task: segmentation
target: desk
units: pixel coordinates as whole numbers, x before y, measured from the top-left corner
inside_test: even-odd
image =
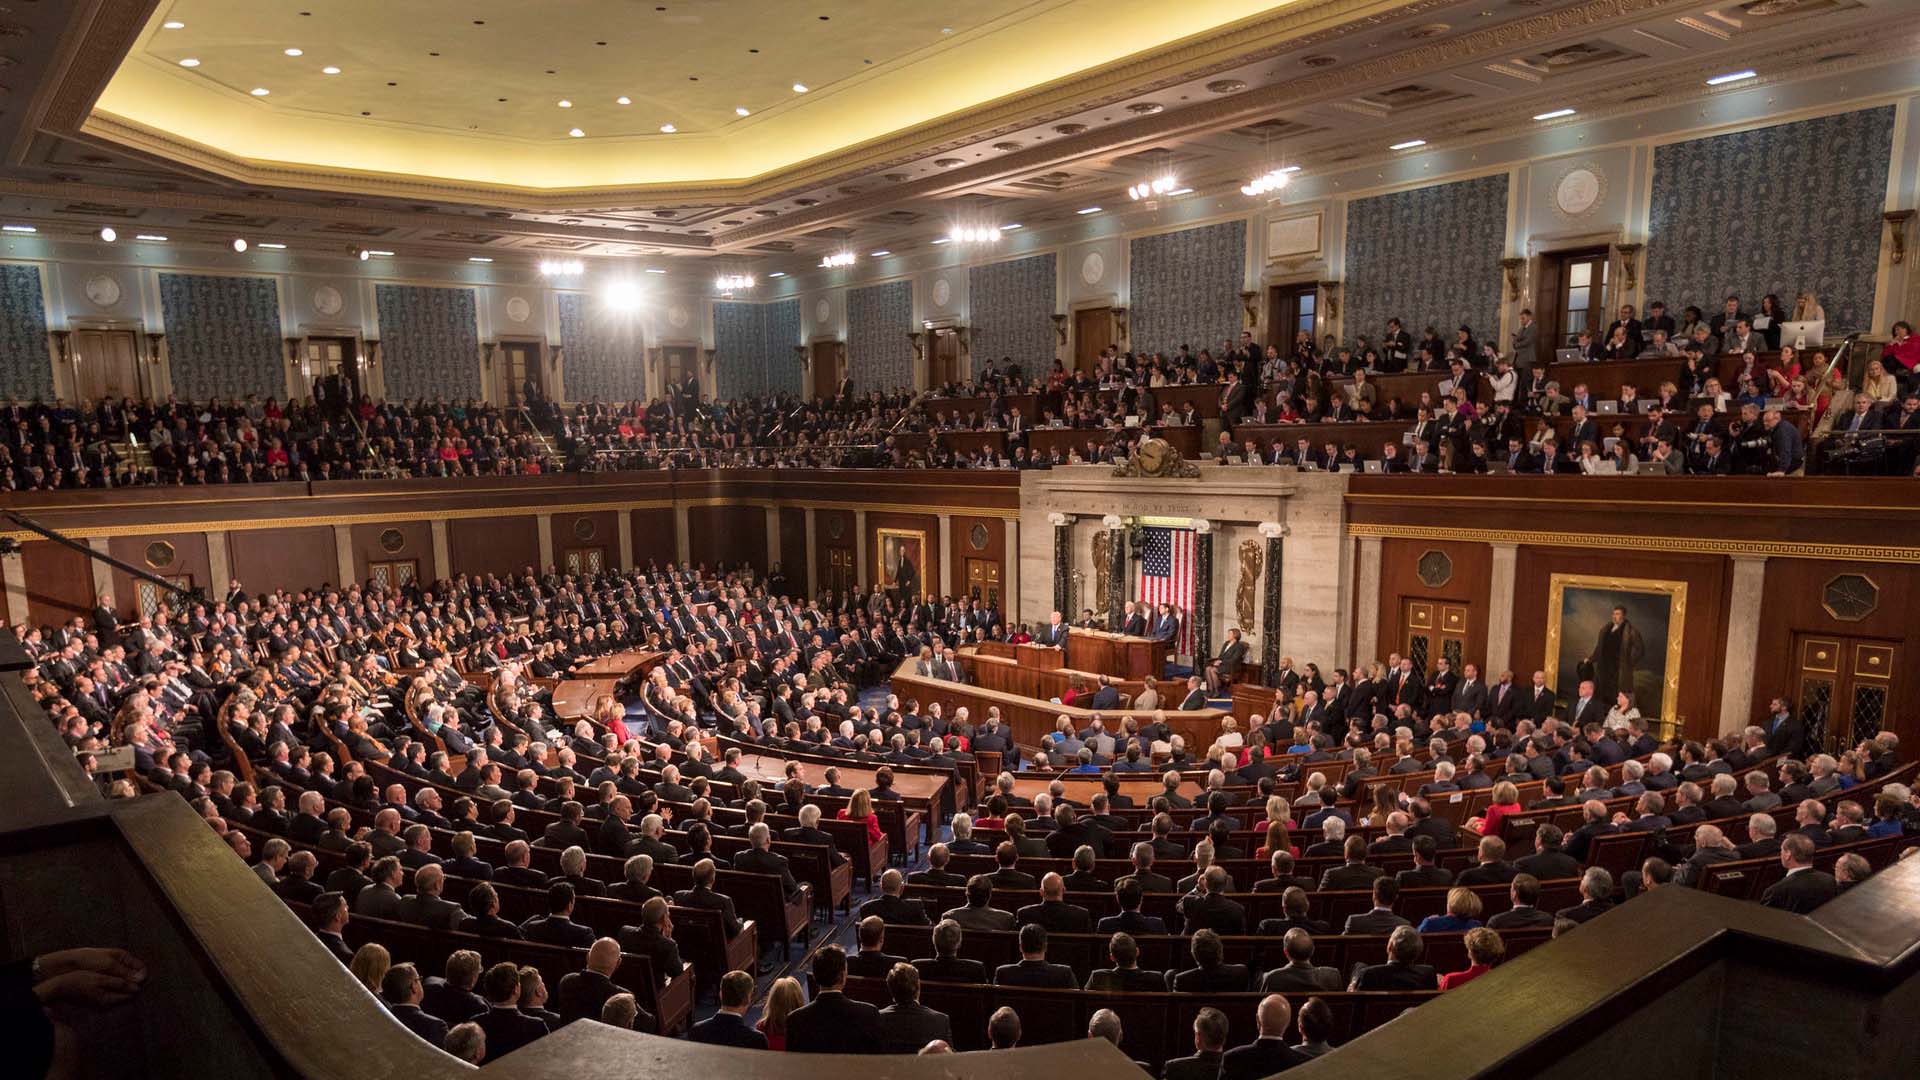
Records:
[[[650,670],[662,658],[660,652],[633,650],[613,654],[593,660],[577,668],[572,675],[577,678],[624,678]]]
[[[1005,430],[974,430],[957,429],[938,432],[938,439],[952,453],[970,455],[989,449],[999,452],[1004,457],[1007,452],[1007,436]]]
[[[1077,670],[1136,680],[1159,674],[1161,662],[1167,650],[1165,644],[1155,639],[1074,628],[1070,630],[1068,652]]]
[[[1002,719],[1012,731],[1015,741],[1025,747],[1037,746],[1042,738],[1053,731],[1056,718],[1066,715],[1078,730],[1086,726],[1095,712],[1082,708],[1062,706],[1030,697],[968,684],[913,675],[913,661],[904,661],[892,677],[893,691],[904,700],[913,698],[923,705],[937,700],[951,719],[956,708],[967,708],[970,722],[977,726],[987,718],[989,708],[997,708]],[[1219,735],[1220,719],[1230,714],[1218,709],[1188,711],[1168,710],[1144,711],[1116,710],[1100,712],[1110,731],[1118,727],[1121,720],[1131,717],[1139,724],[1152,723],[1157,715],[1163,717],[1173,733],[1183,736],[1190,754],[1199,756]]]
[[[1093,673],[1061,668],[1037,668],[1007,657],[993,654],[982,649],[962,648],[958,653],[969,676],[979,686],[1045,700],[1060,697],[1065,693],[1072,678],[1079,677],[1091,688],[1095,688],[1099,676]],[[1115,680],[1114,685],[1130,701],[1138,697],[1144,687],[1141,680]]]
[[[602,695],[617,695],[619,679],[577,679],[560,682],[553,690],[550,703],[553,716],[559,720],[574,721],[591,715],[597,702]]]

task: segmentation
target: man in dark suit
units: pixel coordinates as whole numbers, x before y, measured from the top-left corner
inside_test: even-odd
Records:
[[[688,1041],[706,1044],[765,1050],[768,1046],[765,1036],[744,1018],[751,1005],[755,983],[751,972],[733,970],[722,977],[719,990],[720,1008],[712,1017],[693,1025],[688,1034]]]
[[[1583,729],[1591,724],[1604,722],[1607,706],[1598,699],[1594,683],[1590,680],[1582,680],[1579,685],[1573,701],[1568,704],[1566,720],[1577,730]]]
[[[897,869],[888,869],[881,875],[880,886],[881,895],[864,903],[859,910],[859,914],[863,919],[870,916],[881,918],[884,923],[906,925],[929,925],[931,921],[921,901],[902,898],[906,880]]]
[[[1506,860],[1506,846],[1504,841],[1495,835],[1481,838],[1478,847],[1478,864],[1456,875],[1455,884],[1465,886],[1509,883],[1518,872],[1514,865]]]
[[[1218,1080],[1229,1024],[1225,1013],[1212,1007],[1202,1007],[1196,1015],[1193,1024],[1194,1055],[1167,1061],[1163,1071],[1163,1080]]]
[[[1048,872],[1040,882],[1041,902],[1020,908],[1015,916],[1020,925],[1038,924],[1052,933],[1088,933],[1093,931],[1092,918],[1085,908],[1064,902],[1065,888],[1064,881],[1058,873]]]
[[[1389,937],[1387,948],[1387,963],[1363,966],[1354,974],[1349,990],[1430,990],[1438,988],[1438,978],[1433,967],[1417,963],[1425,947],[1420,935],[1411,926],[1403,926],[1393,931]]]
[[[414,874],[415,892],[402,899],[398,914],[399,920],[434,929],[451,930],[459,926],[466,914],[460,905],[444,899],[441,894],[445,881],[445,871],[437,864],[420,867]]]
[[[593,930],[570,919],[575,903],[575,890],[571,884],[561,881],[550,885],[548,892],[547,914],[529,918],[522,923],[520,929],[526,940],[575,948],[589,948],[594,940]]]
[[[562,976],[552,1002],[553,1010],[560,1015],[562,1024],[583,1018],[599,1020],[606,1001],[615,995],[629,991],[615,983],[612,978],[621,961],[621,952],[617,941],[611,938],[600,938],[589,948],[585,969]],[[645,1025],[636,1017],[636,1030],[650,1030],[655,1027],[652,1017],[647,1016]]]
[[[1453,689],[1450,700],[1452,712],[1465,712],[1477,718],[1485,711],[1488,700],[1488,689],[1481,680],[1477,665],[1468,663],[1463,666],[1463,676]]]
[[[1604,867],[1589,867],[1582,876],[1579,888],[1582,903],[1558,910],[1554,914],[1556,919],[1570,919],[1578,923],[1583,923],[1612,910],[1613,876]]]
[[[1138,943],[1129,933],[1119,932],[1112,935],[1109,942],[1109,954],[1113,967],[1092,972],[1086,987],[1089,991],[1162,992],[1166,991],[1166,982],[1162,973],[1155,971],[1142,971],[1138,965]]]
[[[505,1055],[544,1036],[549,1031],[546,1023],[519,1010],[520,976],[516,964],[504,962],[488,967],[481,981],[481,987],[488,1004],[487,1010],[474,1019],[485,1035],[485,1045],[489,1060]]]
[[[636,926],[622,926],[616,936],[623,953],[642,955],[649,959],[654,977],[663,984],[679,974],[683,968],[678,945],[672,938],[673,926],[668,901],[663,897],[656,897],[645,902],[641,908],[641,923]]]
[[[1113,890],[1120,909],[1118,914],[1100,919],[1095,929],[1098,933],[1163,934],[1167,932],[1164,922],[1161,918],[1142,914],[1140,910],[1143,900],[1144,891],[1138,879],[1130,877],[1121,880]]]
[[[1047,931],[1038,924],[1029,923],[1020,927],[1019,944],[1022,959],[1017,963],[1002,965],[995,970],[993,980],[996,985],[1072,989],[1077,988],[1078,982],[1071,968],[1065,965],[1049,963],[1046,959]]]
[[[1179,901],[1178,910],[1183,920],[1183,933],[1191,934],[1200,929],[1211,929],[1218,933],[1236,935],[1246,933],[1245,908],[1228,897],[1229,875],[1223,866],[1210,866],[1199,876],[1196,891],[1185,896]]]
[[[1452,872],[1436,864],[1438,846],[1431,836],[1420,836],[1413,839],[1412,847],[1414,865],[1412,869],[1399,871],[1395,877],[1401,889],[1450,885],[1454,881]]]
[[[1368,844],[1365,837],[1356,833],[1345,838],[1343,842],[1344,863],[1340,866],[1330,868],[1323,874],[1319,884],[1319,890],[1349,890],[1366,888],[1385,873],[1382,869],[1366,862]]]
[[[1286,998],[1278,994],[1271,994],[1261,1000],[1256,1013],[1258,1038],[1251,1043],[1228,1052],[1222,1058],[1219,1080],[1258,1080],[1306,1062],[1308,1058],[1287,1044],[1288,1029],[1291,1022],[1292,1010]]]
[[[1549,824],[1542,824],[1535,831],[1535,853],[1515,861],[1514,865],[1519,872],[1528,874],[1539,880],[1553,880],[1580,876],[1582,867],[1580,863],[1562,850],[1563,832],[1559,827]]]
[[[1786,875],[1763,892],[1761,901],[1765,906],[1804,915],[1811,913],[1840,892],[1840,887],[1831,874],[1813,868],[1812,861],[1816,846],[1811,838],[1801,833],[1790,833],[1781,841],[1780,860],[1786,871]]]
[[[816,994],[810,1003],[790,1014],[787,1023],[787,1050],[791,1052],[869,1054],[885,1050],[884,1033],[879,1011],[871,1005],[848,998],[844,992],[847,970],[847,956],[838,945],[826,945],[816,954],[812,971]]]
[[[951,920],[944,920],[934,928],[932,939],[935,957],[913,960],[913,965],[924,980],[977,984],[988,982],[988,973],[980,960],[958,958],[957,954],[963,937],[963,930],[960,924]]]
[[[1372,906],[1370,910],[1348,916],[1342,932],[1346,934],[1387,934],[1400,927],[1411,925],[1407,919],[1394,913],[1393,908],[1400,890],[1396,877],[1380,876],[1372,882]]]
[[[1337,992],[1343,989],[1341,976],[1337,968],[1313,965],[1314,944],[1312,936],[1306,930],[1296,928],[1288,930],[1283,939],[1283,946],[1288,962],[1283,966],[1267,972],[1262,978],[1259,989],[1265,993],[1304,992]]]
[[[483,962],[479,952],[463,949],[450,954],[444,966],[444,975],[425,979],[422,1006],[425,1011],[452,1026],[476,1018],[488,1009],[487,1000],[473,991],[482,973]]]
[[[1775,697],[1770,703],[1769,716],[1762,724],[1766,737],[1765,752],[1766,756],[1790,755],[1799,753],[1807,739],[1804,721],[1796,715],[1784,699]]]
[[[748,839],[751,847],[734,855],[733,862],[734,870],[774,875],[780,879],[784,895],[790,900],[799,895],[803,888],[792,875],[786,856],[770,851],[771,837],[770,827],[764,822],[757,822],[748,830]]]
[[[1191,936],[1190,951],[1196,966],[1176,974],[1171,982],[1171,989],[1177,992],[1243,992],[1250,986],[1250,974],[1246,965],[1224,963],[1224,946],[1218,934],[1212,930],[1202,930]]]
[[[952,1038],[951,1022],[947,1015],[920,1003],[920,974],[912,965],[902,962],[890,969],[885,977],[892,1004],[880,1010],[879,1015],[885,1053],[913,1054],[934,1041],[950,1042]]]
[[[860,919],[857,925],[858,952],[847,958],[848,975],[865,978],[883,978],[898,964],[907,964],[907,958],[886,953],[884,949],[886,924],[879,916],[867,916]]]
[[[1530,874],[1520,873],[1510,884],[1511,905],[1509,909],[1491,916],[1487,921],[1487,927],[1498,930],[1544,927],[1552,927],[1554,920],[1552,913],[1541,910],[1537,905],[1541,890],[1539,881]]]
[[[382,981],[381,994],[394,1018],[435,1047],[441,1047],[444,1043],[448,1025],[443,1021],[424,1012],[420,1007],[423,994],[423,985],[416,968],[409,962],[390,967]]]

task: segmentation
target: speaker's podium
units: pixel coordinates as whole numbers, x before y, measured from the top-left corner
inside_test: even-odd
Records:
[[[1159,675],[1167,644],[1158,639],[1078,628],[1072,628],[1069,637],[1068,652],[1069,666],[1077,670],[1103,674],[1125,679],[1137,679]]]

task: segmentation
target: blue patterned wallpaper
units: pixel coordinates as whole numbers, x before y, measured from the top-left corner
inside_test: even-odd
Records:
[[[1136,238],[1131,241],[1130,327],[1129,344],[1134,351],[1176,354],[1180,345],[1189,344],[1195,354],[1224,340],[1237,340],[1244,321],[1238,295],[1245,282],[1246,220],[1237,220],[1198,228]]]
[[[1757,310],[1761,295],[1774,292],[1790,315],[1797,291],[1810,288],[1825,308],[1828,338],[1870,328],[1895,109],[1892,105],[1660,146],[1655,149],[1645,280],[1646,298],[1664,300],[1673,312],[1695,303],[1710,315],[1721,309],[1726,294],[1739,294],[1744,310]]]
[[[797,299],[765,303],[715,301],[713,308],[715,334],[717,395],[725,398],[799,392],[801,383],[799,363],[793,347],[799,343],[800,310]]]
[[[1416,342],[1429,324],[1440,328],[1442,340],[1453,341],[1453,329],[1465,322],[1480,342],[1498,341],[1509,180],[1505,173],[1355,200],[1347,208],[1343,335],[1350,342],[1358,333],[1379,342],[1388,319],[1397,317]]]
[[[560,339],[564,351],[561,364],[566,399],[575,402],[619,402],[646,398],[644,342],[636,320],[600,312],[591,297],[577,293],[562,293],[557,296]]]
[[[1027,372],[1046,371],[1054,358],[1056,336],[1052,320],[1056,310],[1056,279],[1055,254],[1047,254],[971,267],[969,271],[971,358],[976,367],[989,360],[996,363],[1009,356]]]
[[[55,396],[43,289],[39,267],[32,265],[0,265],[0,398],[30,402],[37,399],[50,401]]]
[[[386,398],[400,400],[463,400],[481,396],[476,293],[471,289],[377,284],[376,297]],[[569,379],[568,393],[577,397]]]
[[[239,398],[249,395],[284,397],[286,392],[283,345],[276,283],[272,278],[206,276],[165,273],[159,274],[159,290],[174,390],[183,399]]]
[[[848,369],[857,392],[879,390],[885,392],[911,388],[915,379],[912,344],[909,336],[912,331],[912,285],[910,279],[892,282],[852,289],[847,292]]]

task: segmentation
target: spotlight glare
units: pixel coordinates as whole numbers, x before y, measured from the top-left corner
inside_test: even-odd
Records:
[[[808,92],[809,88],[803,84],[799,83],[794,83],[792,87],[793,92],[803,94]]]
[[[236,238],[230,242],[232,250],[237,253],[245,253],[249,247],[248,241],[243,238]]]
[[[609,284],[603,294],[603,302],[611,309],[621,312],[632,312],[638,309],[642,303],[643,291],[636,281],[624,279]]]
[[[1577,110],[1571,108],[1560,108],[1531,116],[1534,121],[1545,121],[1575,115]]]
[[[98,236],[100,240],[107,243],[114,243],[118,238],[117,231],[111,227],[104,227],[99,230]]]
[[[1716,86],[1757,78],[1757,72],[1751,69],[1740,71],[1716,76],[1706,80],[1708,86]]]
[[[191,69],[200,66],[201,62],[198,58],[184,58],[178,61],[179,66]]]

